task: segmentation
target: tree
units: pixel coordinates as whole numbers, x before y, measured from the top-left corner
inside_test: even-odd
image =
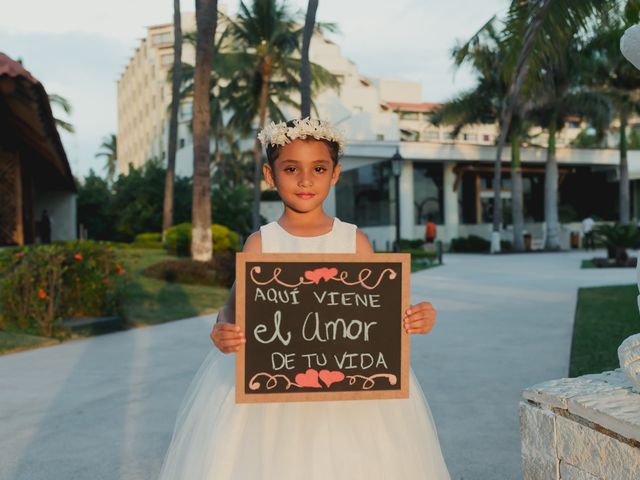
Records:
[[[435,124],[445,123],[454,125],[453,136],[457,136],[464,125],[472,124],[500,122],[499,112],[504,109],[504,103],[509,86],[504,67],[507,47],[504,43],[502,34],[495,29],[495,17],[488,22],[467,42],[453,49],[454,65],[459,66],[465,63],[470,63],[477,75],[478,82],[475,88],[461,94],[448,102],[433,115],[432,120]],[[511,163],[512,217],[514,236],[513,244],[516,251],[524,250],[522,174],[520,158],[520,140],[526,132],[520,105],[512,114],[514,119],[507,133],[512,147]],[[499,180],[501,182],[502,161],[494,167],[500,171]],[[494,190],[501,191],[503,185],[494,183]]]
[[[208,261],[212,258],[211,221],[210,153],[210,78],[214,54],[214,44],[217,25],[217,0],[196,0],[196,12],[197,34],[196,41],[196,60],[194,72],[193,119],[194,163],[192,215],[192,237],[191,254],[193,259],[197,261]]]
[[[254,0],[250,7],[241,1],[237,19],[228,18],[229,26],[236,47],[240,52],[235,54],[239,64],[245,67],[238,70],[229,86],[229,92],[234,98],[234,114],[229,124],[246,132],[250,131],[256,118],[258,131],[264,128],[268,112],[272,120],[284,119],[279,105],[288,105],[298,109],[299,105],[291,99],[290,93],[300,85],[300,59],[295,55],[300,49],[302,30],[296,23],[296,18],[290,14],[285,5],[275,0]],[[260,213],[262,150],[257,136],[254,141],[253,155],[254,163],[254,203],[252,219],[253,229],[258,230],[260,223]],[[318,65],[311,65],[312,79],[312,86],[318,88],[322,85],[333,87],[337,86],[336,78]],[[331,29],[331,25],[323,24],[320,28]]]
[[[174,55],[172,73],[172,96],[167,156],[167,166],[165,180],[162,234],[164,239],[167,231],[173,224],[175,165],[177,147],[178,113],[180,102],[180,88],[182,80],[182,36],[181,23],[180,0],[174,0]]]
[[[529,114],[534,121],[548,132],[547,155],[545,166],[545,186],[544,217],[546,225],[545,249],[554,250],[560,249],[558,199],[559,178],[556,154],[556,135],[562,131],[567,117],[573,115],[588,120],[597,133],[596,138],[602,139],[611,119],[611,106],[609,101],[601,94],[587,90],[584,86],[581,70],[585,70],[584,54],[578,45],[579,39],[575,38],[574,42],[567,50],[564,56],[549,61],[542,74],[535,106]]]
[[[640,72],[622,56],[619,46],[619,41],[628,25],[638,22],[638,11],[629,7],[624,10],[611,11],[604,24],[587,48],[594,63],[594,68],[589,74],[592,87],[597,91],[607,96],[613,105],[614,111],[619,123],[619,150],[620,154],[619,177],[619,222],[627,225],[630,221],[630,192],[628,164],[628,146],[627,130],[631,115],[640,112]]]
[[[113,133],[103,138],[102,144],[99,146],[102,150],[95,154],[95,158],[104,157],[106,162],[105,165],[105,169],[107,173],[107,178],[110,184],[113,184],[118,167],[117,152],[117,136]]]
[[[310,116],[311,110],[311,67],[309,57],[309,51],[311,39],[315,28],[315,19],[319,1],[317,0],[309,0],[306,15],[303,34],[301,57],[300,89],[301,97],[301,118]]]
[[[548,58],[555,58],[562,53],[574,38],[577,32],[586,30],[594,14],[602,9],[606,12],[607,7],[616,2],[607,0],[512,0],[505,28],[506,34],[505,43],[511,47],[506,66],[511,72],[509,89],[500,117],[500,133],[496,154],[494,181],[494,186],[500,185],[500,171],[501,155],[510,127],[514,111],[518,104],[520,92],[525,78],[530,72],[534,77]],[[494,188],[494,218],[491,251],[496,252],[500,250],[500,227],[502,214],[499,188]],[[630,4],[638,0],[629,0]]]
[[[87,229],[88,238],[100,240],[112,240],[116,239],[116,234],[114,226],[114,219],[111,214],[110,207],[113,197],[112,193],[106,180],[100,176],[96,175],[94,171],[90,170],[89,175],[82,181],[76,181],[76,186],[78,194],[77,201],[77,209],[78,223]]]
[[[49,94],[48,97],[51,105],[59,107],[69,116],[72,112],[72,108],[70,102],[65,98],[57,94]],[[70,133],[75,133],[75,129],[73,125],[61,119],[54,117],[54,121],[56,126]]]

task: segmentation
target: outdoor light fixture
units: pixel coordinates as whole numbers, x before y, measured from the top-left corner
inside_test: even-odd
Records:
[[[400,202],[399,180],[404,160],[399,151],[399,146],[390,160],[395,181],[395,209],[396,231],[396,238],[393,250],[396,252],[400,252],[400,207],[399,200]]]

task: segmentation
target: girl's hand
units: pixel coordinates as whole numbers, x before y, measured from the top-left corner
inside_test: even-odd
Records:
[[[210,337],[215,345],[221,352],[226,354],[228,353],[237,352],[246,341],[244,334],[238,325],[227,323],[216,323],[213,328]]]
[[[407,333],[412,334],[418,333],[423,334],[429,333],[433,328],[436,322],[436,312],[431,303],[427,302],[421,302],[415,305],[411,305],[405,312],[403,319],[404,326]]]

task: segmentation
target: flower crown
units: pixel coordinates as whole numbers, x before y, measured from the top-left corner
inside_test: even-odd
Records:
[[[303,139],[308,137],[312,137],[318,140],[322,139],[337,143],[339,147],[339,155],[343,154],[345,142],[344,132],[334,126],[328,122],[317,119],[307,118],[293,120],[294,126],[290,127],[284,122],[277,123],[272,122],[263,128],[258,137],[263,146],[272,145],[278,145],[283,146],[298,138]]]

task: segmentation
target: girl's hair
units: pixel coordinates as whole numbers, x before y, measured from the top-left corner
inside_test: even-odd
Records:
[[[324,143],[327,147],[332,160],[334,167],[338,164],[340,155],[340,145],[336,142],[325,139],[316,139],[312,137],[308,137],[300,140],[307,141],[319,141]],[[283,147],[282,145],[267,144],[266,149],[267,160],[272,169],[275,161],[277,159]],[[286,127],[294,127],[295,125],[294,120],[290,120],[286,122]]]

